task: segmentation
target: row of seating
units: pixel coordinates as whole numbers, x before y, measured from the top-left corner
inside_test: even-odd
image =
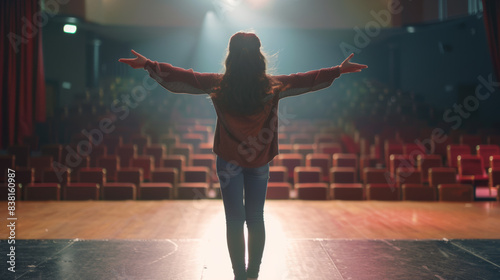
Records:
[[[293,177],[293,183],[289,181],[288,168],[281,166],[271,166],[267,198],[278,199],[289,199],[292,188],[296,190],[298,199],[352,199],[361,200],[365,199],[386,200],[434,200],[443,197],[455,197],[462,200],[465,194],[469,195],[469,189],[472,188],[472,198],[475,197],[474,185],[457,181],[457,175],[454,168],[446,167],[433,167],[428,170],[428,184],[424,183],[421,171],[413,168],[398,168],[395,179],[388,170],[368,167],[363,170],[362,182],[357,180],[356,170],[351,167],[334,167],[330,169],[330,182],[324,182],[321,168],[312,166],[299,166],[294,168]],[[34,183],[34,168],[16,170],[16,176],[18,199],[33,200],[58,200],[62,198],[71,200],[104,199],[108,200],[119,199],[183,199],[206,198],[210,189],[216,190],[219,195],[219,184],[214,182],[208,167],[196,166],[186,166],[180,174],[176,168],[157,168],[151,172],[151,181],[146,183],[143,179],[143,173],[141,168],[125,168],[118,170],[116,182],[107,182],[106,169],[102,168],[83,168],[78,171],[78,182],[74,183],[71,179],[71,169],[64,172],[56,170],[45,170],[42,174],[42,183]],[[497,187],[500,183],[500,171],[490,168],[487,189],[491,192],[498,192]],[[3,192],[3,199],[7,199],[7,192]],[[446,194],[449,190],[456,195]],[[439,190],[439,196],[436,196],[436,190]]]

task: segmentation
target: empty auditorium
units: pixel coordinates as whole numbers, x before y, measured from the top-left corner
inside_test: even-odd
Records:
[[[0,279],[209,280],[315,280],[500,279],[500,0],[43,0],[1,0],[0,5],[1,26],[0,89]]]

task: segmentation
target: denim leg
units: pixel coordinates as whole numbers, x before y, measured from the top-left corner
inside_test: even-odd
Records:
[[[221,186],[221,191],[226,220],[226,231],[228,248],[234,274],[236,280],[246,280],[245,257],[244,222],[245,222],[245,208],[243,202],[243,189],[244,183],[242,170],[241,168],[231,164],[222,159],[217,156],[217,172]]]
[[[248,232],[248,261],[247,276],[253,278],[257,278],[259,273],[265,242],[265,228],[263,214],[263,210],[266,196],[268,179],[269,179],[269,164],[258,168],[244,169],[245,202],[245,209]]]

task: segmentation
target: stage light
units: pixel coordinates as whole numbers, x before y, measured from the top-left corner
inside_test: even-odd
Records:
[[[408,33],[415,33],[415,27],[411,26],[407,26],[406,30],[407,30]]]
[[[72,24],[65,24],[63,28],[64,33],[75,34],[77,30],[77,26]]]

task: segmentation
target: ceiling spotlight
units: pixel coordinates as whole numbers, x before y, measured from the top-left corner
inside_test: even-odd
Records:
[[[65,24],[63,28],[64,33],[75,34],[77,30],[77,26],[73,24]]]

